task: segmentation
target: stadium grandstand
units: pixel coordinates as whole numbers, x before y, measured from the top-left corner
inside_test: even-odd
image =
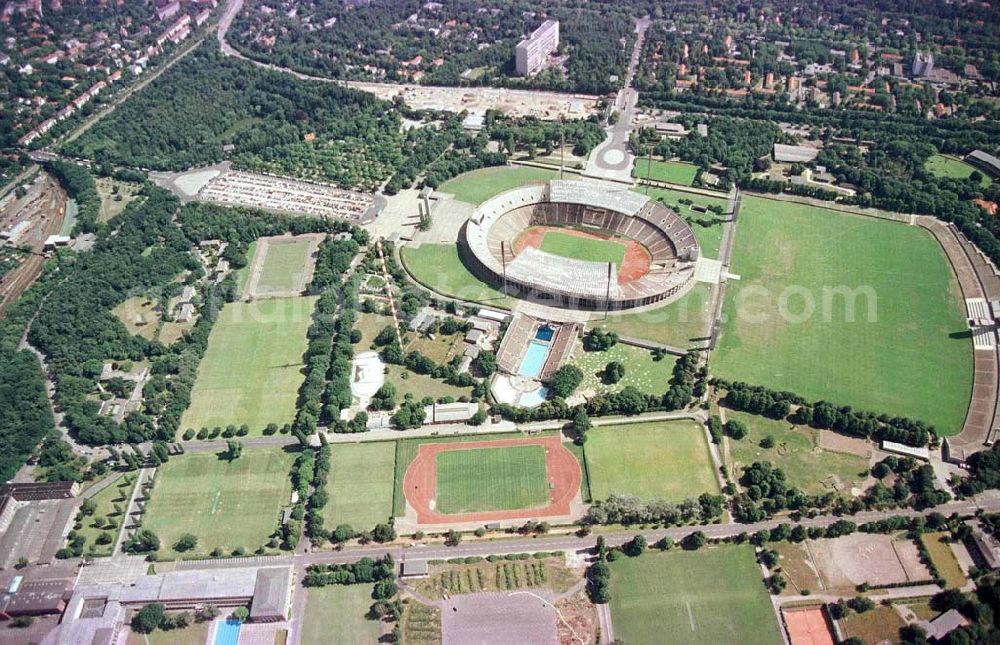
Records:
[[[611,183],[593,181],[553,180],[546,184],[527,186],[504,192],[481,204],[464,226],[459,239],[459,249],[467,265],[481,278],[515,296],[552,305],[600,310],[620,310],[646,305],[682,295],[691,285],[700,250],[693,231],[679,215],[660,203]],[[634,241],[648,256],[648,269],[624,274],[616,264],[561,256],[530,246],[515,252],[515,242],[523,232],[534,227],[563,228],[617,240]]]

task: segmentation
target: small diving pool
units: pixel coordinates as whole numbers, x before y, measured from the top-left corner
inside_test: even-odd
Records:
[[[226,621],[217,623],[214,641],[214,645],[238,645],[239,637],[242,622],[232,619],[227,619]]]
[[[519,375],[531,378],[536,378],[540,375],[546,360],[549,353],[549,345],[532,341],[529,345],[518,370]]]
[[[551,327],[547,326],[542,326],[536,331],[535,338],[540,341],[548,342],[552,340],[554,336],[554,331]]]

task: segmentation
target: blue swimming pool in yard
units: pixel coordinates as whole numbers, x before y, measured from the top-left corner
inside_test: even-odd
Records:
[[[532,341],[529,345],[520,365],[518,372],[519,375],[537,379],[541,372],[549,353],[549,345]]]
[[[523,407],[534,407],[543,403],[546,399],[549,389],[543,386],[529,392],[522,394],[519,399],[518,404]]]
[[[230,619],[217,624],[214,640],[214,645],[238,645],[239,637],[242,623],[236,620]]]

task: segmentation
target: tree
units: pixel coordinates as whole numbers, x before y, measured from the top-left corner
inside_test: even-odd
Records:
[[[760,447],[765,449],[769,449],[774,447],[775,443],[775,439],[774,439],[773,435],[766,435],[760,442]]]
[[[180,537],[174,546],[174,551],[183,552],[189,551],[195,548],[197,544],[197,537],[190,533],[186,533]]]
[[[707,544],[707,536],[701,531],[696,531],[689,534],[682,539],[682,547],[687,550],[696,550]]]
[[[574,414],[571,428],[571,432],[574,442],[579,445],[583,445],[586,441],[586,433],[592,426],[589,416],[583,406],[579,406]]]
[[[139,529],[135,534],[126,541],[123,547],[126,552],[137,554],[154,552],[159,550],[160,546],[160,540],[158,536],[148,529]]]
[[[626,553],[630,556],[635,557],[641,555],[646,550],[647,544],[645,537],[641,534],[637,534],[628,544],[626,548]]]
[[[152,603],[144,606],[137,612],[133,616],[131,623],[132,629],[139,633],[148,634],[159,628],[164,621],[165,615],[165,610],[164,605],[157,603]]]
[[[603,379],[606,384],[614,384],[619,382],[625,375],[625,367],[620,362],[614,361],[610,361],[605,367],[603,374]]]
[[[226,459],[231,462],[237,459],[242,455],[243,445],[239,440],[227,440],[227,449],[225,453]]]
[[[445,546],[458,546],[461,541],[461,534],[451,528],[445,535]]]
[[[377,542],[390,542],[396,539],[397,535],[392,525],[384,523],[380,523],[373,528],[372,537]]]
[[[249,616],[249,611],[246,607],[242,606],[234,609],[232,613],[232,618],[241,623],[247,620]]]
[[[478,371],[482,376],[487,377],[495,373],[497,366],[495,353],[488,351],[483,351],[476,357],[476,366]]]
[[[566,398],[579,386],[583,379],[583,371],[578,367],[571,364],[566,364],[554,373],[550,379],[549,386],[554,396],[561,398]]]
[[[347,524],[339,524],[331,534],[331,540],[337,543],[345,542],[353,538],[356,534],[353,528]]]
[[[730,437],[737,440],[744,438],[748,434],[749,430],[745,423],[738,419],[731,419],[725,423],[724,428],[725,433]]]

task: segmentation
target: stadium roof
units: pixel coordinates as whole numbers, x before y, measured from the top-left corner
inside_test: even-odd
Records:
[[[981,150],[975,150],[968,155],[969,160],[976,162],[984,168],[989,168],[994,176],[1000,176],[1000,159],[992,155]]]
[[[633,192],[626,186],[609,182],[590,180],[586,181],[576,180],[551,180],[550,185],[550,201],[591,205],[634,216],[650,200],[646,196]]]

